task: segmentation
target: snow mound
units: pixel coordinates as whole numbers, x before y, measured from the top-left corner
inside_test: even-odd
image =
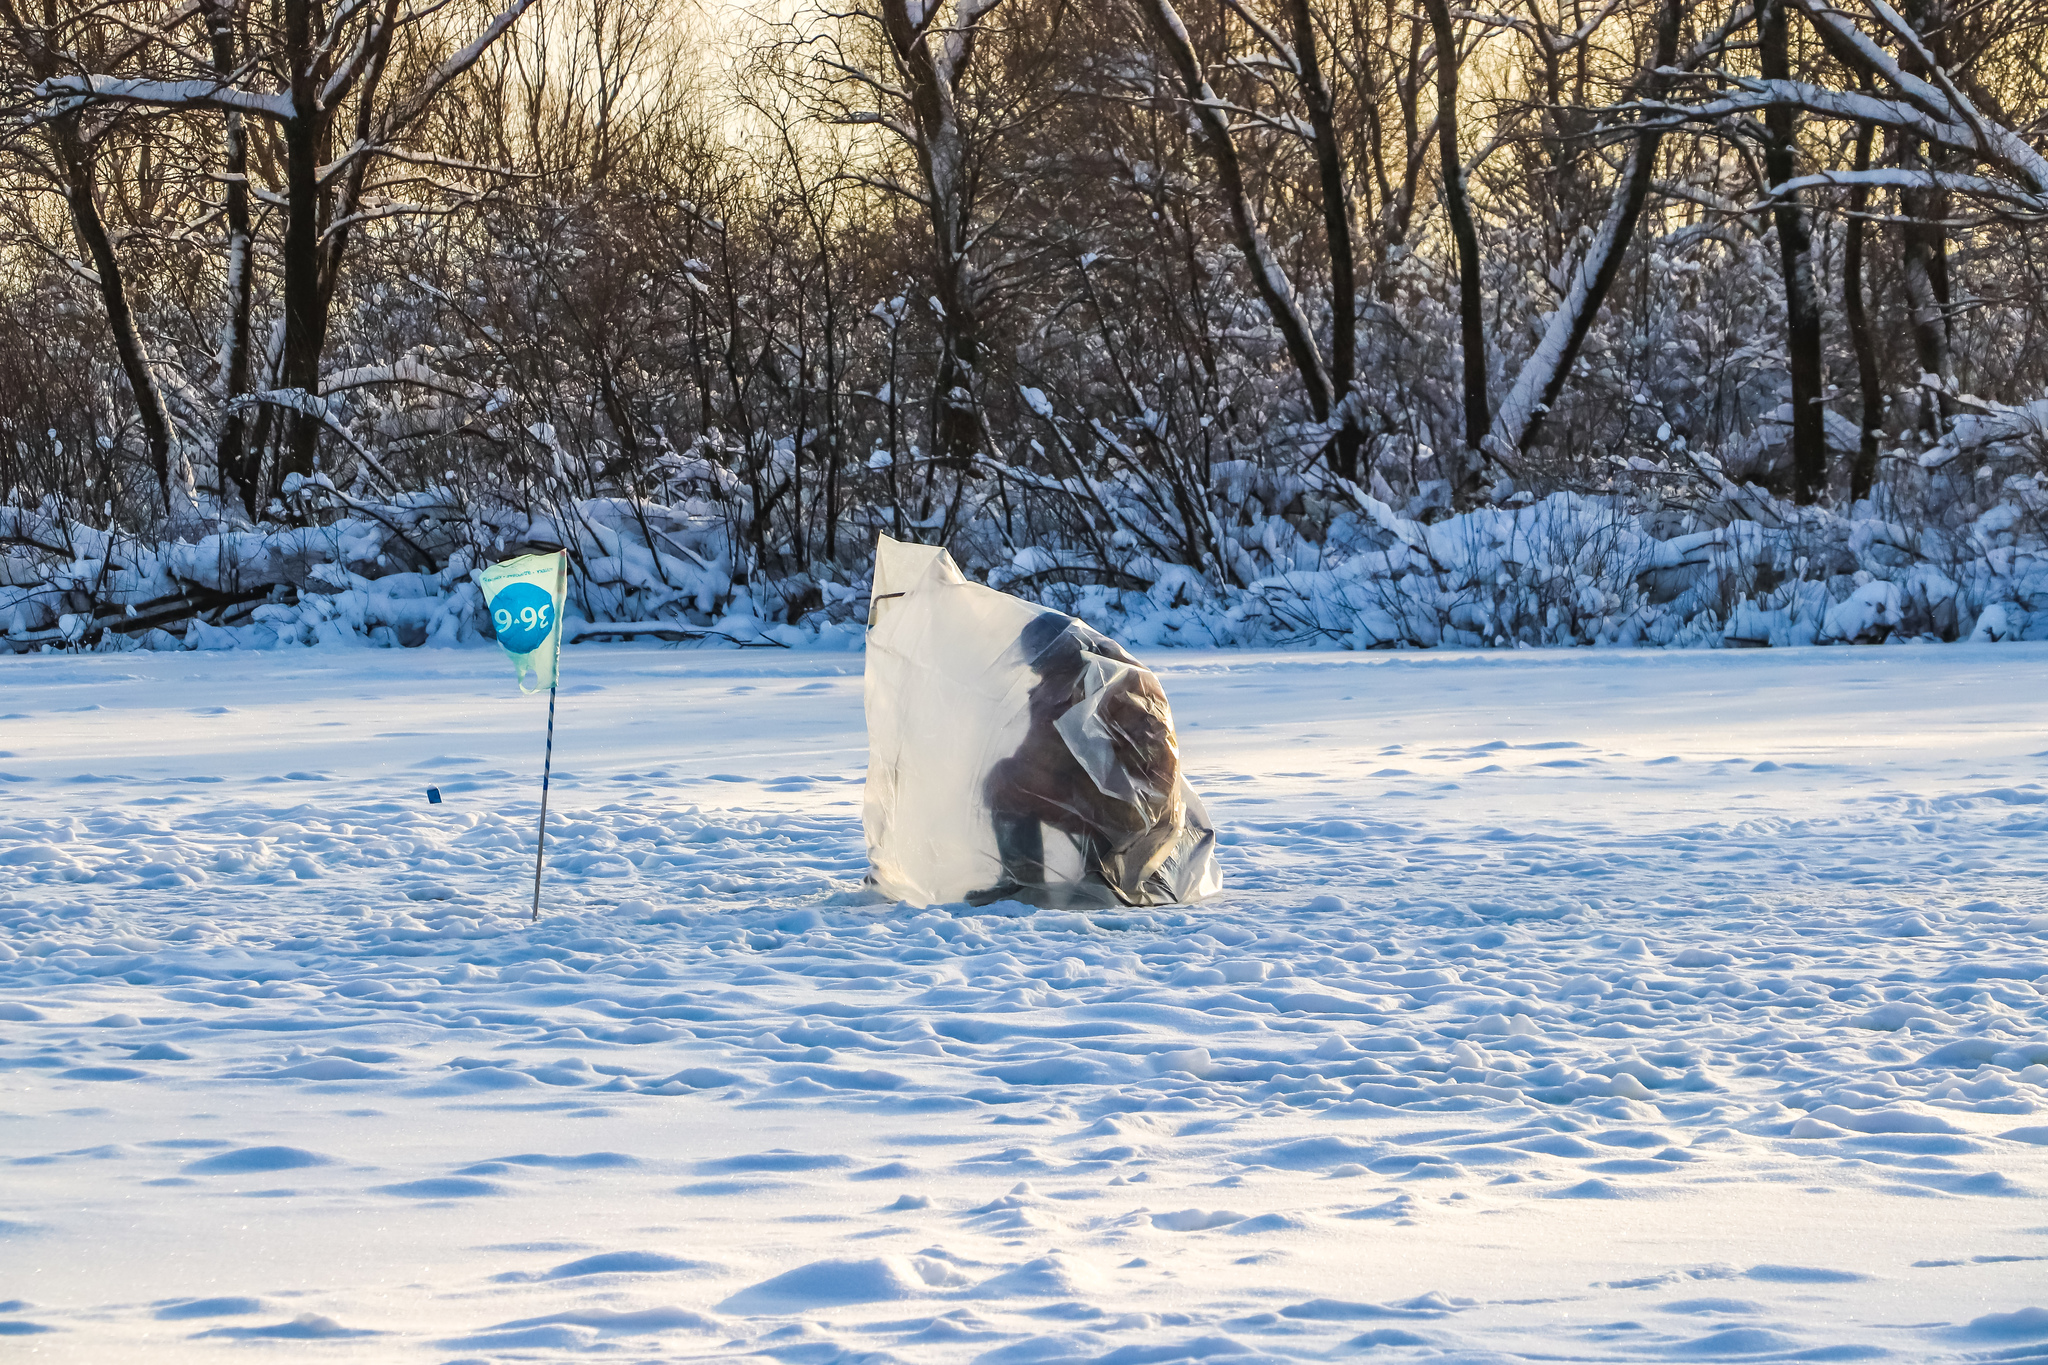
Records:
[[[926,1257],[885,1256],[862,1259],[831,1259],[812,1262],[742,1290],[719,1304],[720,1311],[730,1313],[794,1313],[819,1308],[922,1297],[967,1284],[969,1279],[946,1262]]]

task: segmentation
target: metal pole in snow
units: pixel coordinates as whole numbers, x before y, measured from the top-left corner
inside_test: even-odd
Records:
[[[551,682],[542,794],[540,809],[540,824],[535,869],[532,920],[537,923],[540,904],[541,881],[545,847],[545,825],[551,767],[552,743],[555,710],[556,684]]]

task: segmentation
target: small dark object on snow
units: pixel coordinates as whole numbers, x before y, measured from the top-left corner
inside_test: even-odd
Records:
[[[427,790],[427,799],[429,804],[442,804],[442,797],[438,788],[430,786]]]

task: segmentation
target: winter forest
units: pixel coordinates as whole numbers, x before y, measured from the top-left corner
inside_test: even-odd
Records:
[[[2048,9],[2025,0],[1534,0],[1466,8],[1441,0],[813,0],[751,8],[685,0],[0,0],[0,520],[6,539],[0,622],[12,650],[253,647],[334,639],[447,644],[489,635],[470,571],[522,544],[571,550],[573,634],[856,641],[876,533],[947,546],[972,578],[1076,612],[1138,643],[1770,645],[2048,634],[2048,252]]]

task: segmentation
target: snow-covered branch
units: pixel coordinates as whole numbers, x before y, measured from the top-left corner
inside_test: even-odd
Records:
[[[2048,213],[2048,196],[2031,193],[2005,182],[1937,169],[1909,167],[1880,167],[1862,171],[1825,169],[1777,185],[1769,198],[1743,207],[1745,211],[1755,212],[1768,207],[1771,200],[1811,189],[1870,187],[1902,189],[1936,189],[1995,200],[2012,207],[2038,213]]]
[[[2023,195],[2048,194],[2048,162],[2009,130],[1986,124],[1974,125],[1938,117],[1907,101],[1852,91],[1839,90],[1800,81],[1739,78],[1738,89],[1693,105],[1644,100],[1640,107],[1647,116],[1670,126],[1683,122],[1712,122],[1776,107],[1794,107],[1825,118],[1892,128],[2009,171],[2023,181]]]
[[[52,113],[73,110],[95,101],[163,108],[208,108],[256,115],[279,120],[292,118],[295,110],[288,92],[260,92],[206,80],[161,80],[84,74],[53,77],[34,88],[36,96],[51,103]]]
[[[537,0],[514,0],[496,14],[474,38],[438,66],[412,89],[405,98],[389,108],[379,120],[381,138],[388,138],[410,123],[430,104],[443,88],[469,70]]]
[[[440,372],[414,358],[405,357],[389,365],[354,367],[323,375],[320,384],[323,395],[369,386],[402,384],[481,402],[491,396],[490,390],[472,381]]]

